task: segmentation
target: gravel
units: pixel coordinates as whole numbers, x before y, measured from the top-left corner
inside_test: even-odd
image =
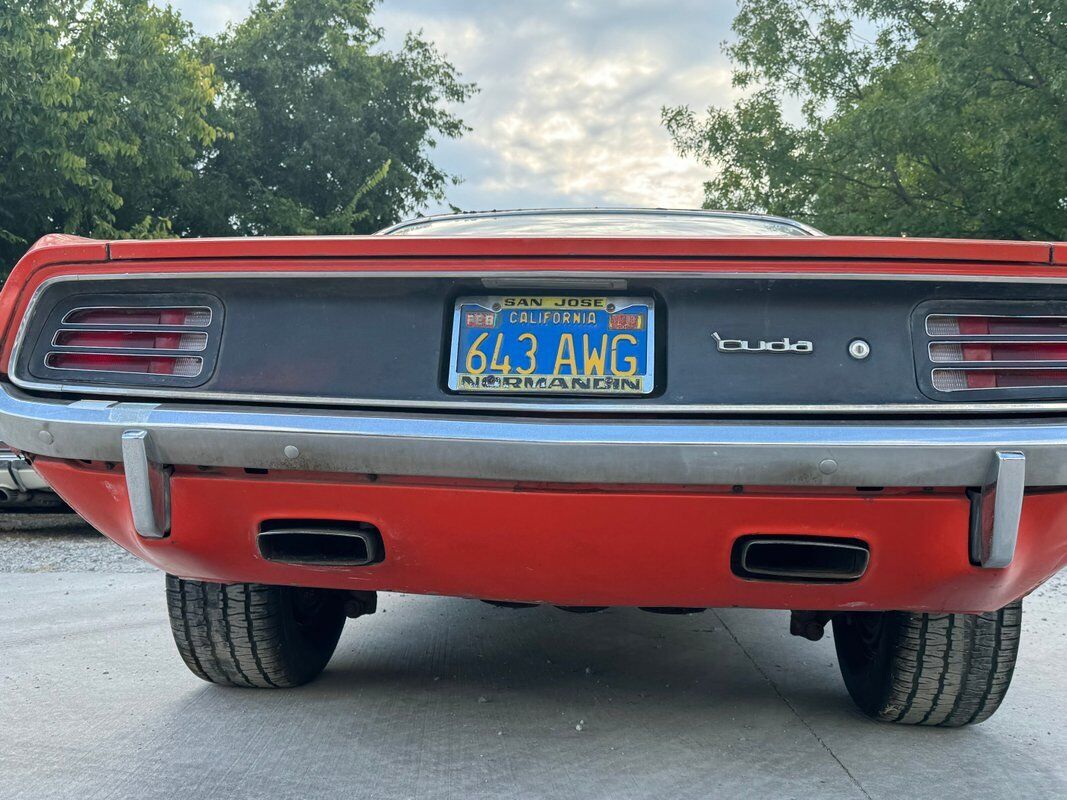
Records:
[[[73,514],[0,514],[0,573],[79,572],[117,572],[122,573],[151,572],[155,569],[136,558],[98,533],[81,518]]]

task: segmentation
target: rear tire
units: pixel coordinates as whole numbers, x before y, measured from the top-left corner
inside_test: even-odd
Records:
[[[282,688],[302,685],[320,675],[333,654],[345,621],[344,593],[332,590],[251,584],[223,584],[183,579],[168,575],[166,579],[166,593],[172,632],[180,655],[190,670],[203,680],[223,685],[243,687]]]
[[[1020,600],[999,610],[981,614],[929,614],[905,612],[849,612],[833,617],[833,628],[840,669],[850,695],[864,713],[877,720],[895,723],[955,727],[979,723],[989,718],[998,708],[1009,687],[1017,657],[1022,611]]]

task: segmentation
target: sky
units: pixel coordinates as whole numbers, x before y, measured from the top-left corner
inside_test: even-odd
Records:
[[[662,106],[687,105],[695,109],[730,103],[737,95],[730,83],[730,66],[720,50],[737,7],[732,0],[381,0],[373,21],[386,32],[384,46],[395,50],[408,30],[421,30],[458,69],[464,80],[476,82],[481,91],[457,110],[472,130],[459,140],[439,142],[434,161],[464,181],[448,188],[445,203],[428,205],[423,214],[446,210],[449,203],[465,210],[530,207],[611,206],[700,207],[708,168],[676,154],[659,118]],[[202,33],[214,33],[245,15],[250,0],[169,0]]]

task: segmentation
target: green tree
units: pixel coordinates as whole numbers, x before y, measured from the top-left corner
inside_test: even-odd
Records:
[[[189,27],[171,10],[158,8],[143,0],[8,0],[0,5],[0,270],[6,272],[34,239],[48,232],[66,232],[107,237],[162,235],[169,229],[162,211],[164,193],[192,175],[190,168],[200,150],[214,139],[217,130],[205,118],[215,99],[217,84],[211,67],[202,63],[195,51]]]
[[[684,107],[664,108],[663,119],[680,152],[697,157],[717,171],[705,185],[705,206],[763,211],[801,218],[831,233],[1067,239],[1067,0],[742,0],[733,28],[739,39],[726,47],[735,64],[734,83],[744,94],[731,108],[711,107],[703,117]]]
[[[370,24],[374,0],[258,0],[249,17],[216,38],[203,40],[204,59],[215,65],[226,86],[215,122],[230,134],[217,140],[192,181],[184,186],[175,218],[176,229],[201,234],[341,234],[370,232],[391,223],[431,199],[442,199],[445,187],[455,179],[431,162],[429,152],[439,137],[459,137],[467,128],[448,107],[469,98],[475,87],[460,81],[454,68],[422,36],[409,34],[398,53],[381,48],[381,31]]]

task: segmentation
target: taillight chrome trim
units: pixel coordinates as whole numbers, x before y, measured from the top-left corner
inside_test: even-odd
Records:
[[[1025,364],[1029,365],[1046,364],[1062,364],[1067,366],[1067,357],[1040,359],[1029,358],[1023,359],[1000,359],[966,358],[961,351],[961,358],[955,359],[940,358],[935,355],[935,348],[948,347],[962,347],[967,346],[989,348],[1000,346],[1016,346],[1039,347],[1046,345],[1059,345],[1067,348],[1067,338],[1047,340],[1018,339],[1010,340],[999,337],[995,339],[974,340],[970,338],[932,341],[928,343],[927,351],[930,362],[934,364],[958,364],[962,365],[981,364]]]
[[[58,384],[63,392],[74,386],[99,386],[101,393],[131,393],[143,387],[157,388],[162,393],[201,386],[211,378],[217,363],[225,312],[222,302],[210,292],[96,291],[85,289],[59,302],[36,320],[36,337],[30,345],[25,338],[16,345],[29,347],[29,353],[12,353],[29,377],[53,392]]]
[[[927,336],[943,339],[954,337],[993,339],[1003,338],[1045,336],[1067,338],[1067,315],[1034,315],[1001,313],[997,314],[934,312],[926,315],[924,322],[924,329]],[[954,319],[962,318],[979,319],[1052,320],[1061,320],[1065,326],[1064,331],[1060,333],[1040,334],[1031,332],[1018,334],[994,333],[950,333],[938,332],[931,329],[931,321],[939,318]]]
[[[100,350],[135,351],[146,351],[163,354],[178,353],[178,354],[202,352],[208,348],[208,332],[199,330],[167,330],[163,329],[141,330],[109,328],[80,328],[76,329],[64,328],[56,330],[51,342],[51,346],[71,351],[96,351]],[[174,335],[184,337],[197,337],[200,347],[155,348],[141,348],[133,346],[90,345],[64,344],[59,342],[59,338],[65,333],[109,333],[113,334],[134,333],[142,333],[158,335]]]
[[[998,401],[1004,399],[1035,403],[1067,400],[1067,306],[1062,300],[1012,299],[1002,300],[937,300],[923,303],[913,311],[913,338],[915,362],[920,389],[931,399],[981,400]]]
[[[154,331],[172,327],[201,329],[210,327],[213,317],[213,310],[207,306],[181,306],[170,304],[165,305],[109,306],[81,306],[68,310],[59,321],[60,325],[75,327],[79,329],[107,329],[111,328],[137,330],[150,330]],[[170,323],[157,325],[153,323],[128,323],[124,322],[90,323],[73,322],[69,319],[78,313],[90,311],[115,311],[138,310],[148,311],[156,309],[206,313],[206,322],[191,324]]]
[[[151,374],[165,377],[188,378],[198,378],[203,371],[204,359],[200,356],[194,356],[172,352],[117,352],[102,353],[91,351],[80,350],[78,351],[49,351],[45,357],[45,366],[56,370],[79,372],[103,373],[127,377],[133,375]],[[57,367],[49,363],[54,356],[95,356],[107,357],[121,357],[140,360],[169,360],[174,362],[185,361],[197,362],[196,372],[178,373],[169,373],[135,372],[135,371],[66,366]]]
[[[967,374],[974,373],[999,373],[1044,372],[1061,373],[1067,378],[1067,362],[1062,366],[1001,366],[965,367],[961,366],[937,367],[931,370],[931,382],[937,391],[948,393],[986,391],[1022,391],[1042,389],[1060,389],[1067,393],[1067,383],[1057,384],[1036,384],[1020,386],[962,386],[958,388],[942,388],[938,386],[938,376],[950,373],[960,373],[965,379]]]

